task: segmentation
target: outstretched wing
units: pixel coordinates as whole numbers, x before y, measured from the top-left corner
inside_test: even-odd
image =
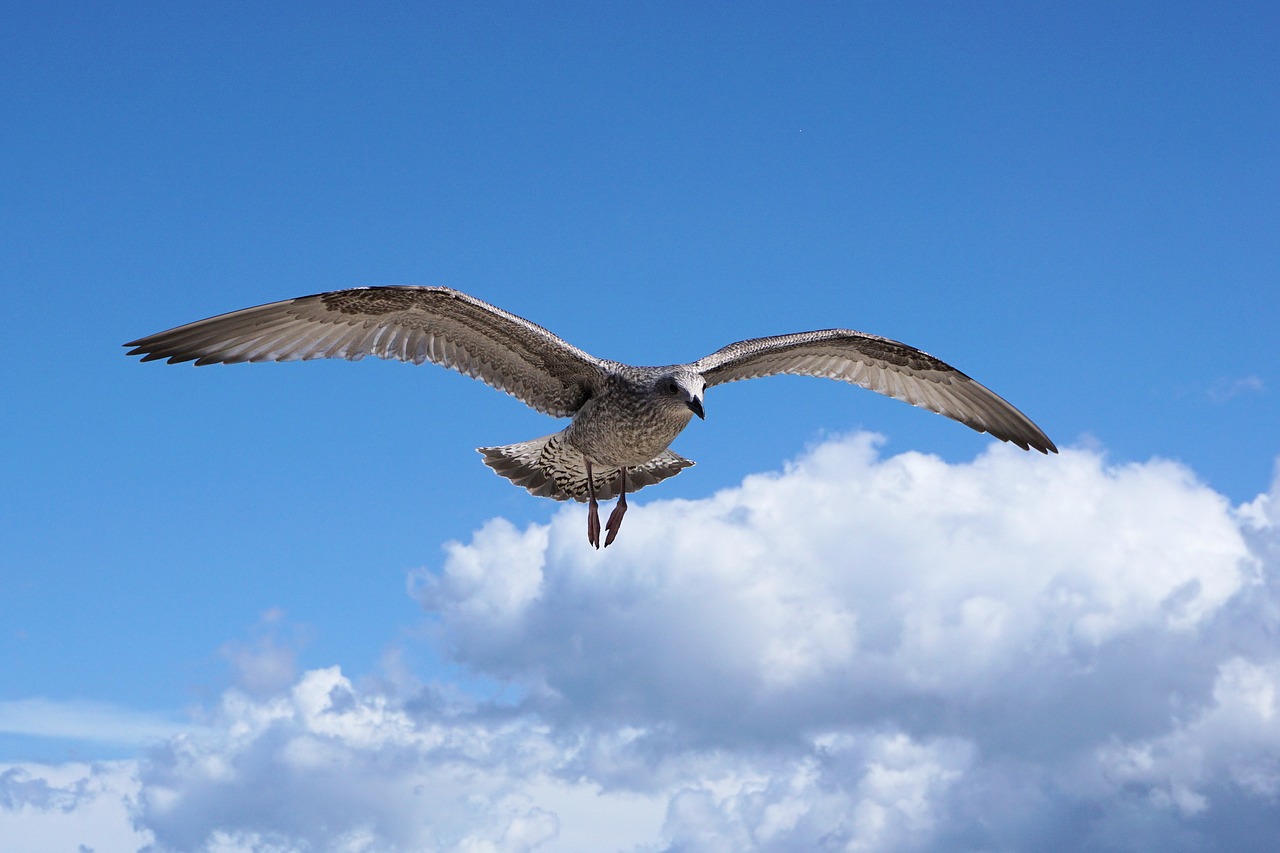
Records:
[[[848,382],[930,410],[1025,449],[1058,452],[1054,444],[1032,421],[998,395],[946,363],[911,346],[888,339],[851,330],[835,329],[754,339],[731,344],[689,366],[702,374],[708,386],[768,375],[793,374],[830,378]]]
[[[575,413],[598,386],[603,372],[600,361],[541,327],[473,297],[446,287],[390,286],[333,291],[250,308],[195,322],[127,343],[130,355],[142,355],[144,361],[166,358],[171,363],[195,360],[196,365],[329,358],[358,360],[367,355],[416,363],[430,361],[483,381],[552,416],[567,417]]]

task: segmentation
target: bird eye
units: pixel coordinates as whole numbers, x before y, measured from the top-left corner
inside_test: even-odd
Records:
[[[670,394],[674,395],[678,393],[678,387],[677,383],[673,379],[667,383],[666,391]]]

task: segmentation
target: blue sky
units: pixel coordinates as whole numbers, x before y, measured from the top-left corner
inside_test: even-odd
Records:
[[[1190,630],[1212,649],[1252,648],[1219,624],[1279,568],[1273,488],[1280,409],[1275,323],[1280,311],[1280,18],[1273,4],[684,4],[604,5],[43,4],[0,9],[0,272],[10,313],[0,531],[0,766],[32,796],[0,811],[12,831],[65,832],[91,847],[336,844],[280,811],[276,823],[238,822],[255,789],[247,775],[218,815],[103,806],[122,790],[149,804],[163,774],[181,803],[179,732],[200,732],[207,755],[226,757],[236,709],[349,678],[356,708],[393,705],[418,726],[436,694],[466,706],[478,731],[512,708],[556,734],[662,729],[686,746],[716,741],[695,708],[739,708],[731,676],[769,659],[823,674],[827,686],[865,672],[850,614],[823,614],[831,583],[891,566],[924,588],[851,585],[890,611],[917,593],[946,626],[1001,608],[1000,626],[1046,610],[992,566],[1012,552],[1034,576],[1070,546],[1108,614],[1070,622],[1097,648],[1125,637],[1145,673],[1171,667]],[[332,289],[393,283],[448,284],[530,318],[598,356],[639,363],[686,361],[745,337],[843,325],[896,338],[940,356],[1012,400],[1070,454],[1023,460],[959,425],[843,384],[787,378],[720,387],[674,448],[699,466],[639,496],[620,543],[600,555],[583,554],[580,511],[530,497],[485,469],[473,448],[534,438],[558,427],[514,400],[445,370],[373,361],[194,368],[124,358],[123,341],[236,308]],[[499,849],[693,849],[751,825],[750,847],[803,838],[763,832],[726,778],[771,778],[807,816],[787,832],[822,827],[820,795],[751,757],[817,729],[839,732],[786,767],[848,766],[849,815],[894,804],[864,763],[887,750],[942,779],[973,778],[1009,790],[958,691],[934,696],[955,724],[929,730],[897,681],[880,684],[880,709],[843,722],[828,705],[843,693],[799,690],[808,712],[764,705],[735,742],[755,744],[711,786],[687,751],[651,749],[670,791],[607,774],[580,776],[612,797],[646,796],[651,822],[603,842],[574,810],[573,762],[562,755],[537,771],[565,787],[491,832]],[[903,515],[882,518],[881,564],[857,550],[868,488],[895,473],[922,484],[922,505],[946,505],[955,488],[1017,501],[1061,495],[1033,518],[1077,535],[1042,551],[984,531],[1019,529],[996,498],[933,532],[940,551],[925,556]],[[1231,657],[1206,661],[1199,685],[1152,693],[1154,704],[1203,699],[1204,727],[1097,713],[1094,744],[1173,755],[1230,710],[1228,699],[1275,675],[1275,656]],[[1280,816],[1226,775],[1168,789],[1165,820],[1142,824],[1190,847],[1212,847],[1225,813],[1280,827]],[[942,807],[867,847],[964,849],[992,803],[962,804],[942,781],[916,794]],[[426,837],[343,801],[353,819],[342,844],[446,850],[483,835],[480,822]],[[684,671],[646,629],[600,636],[582,613],[615,614],[629,602],[656,624],[711,626],[687,638],[709,657]],[[678,580],[722,564],[748,587],[801,608],[776,617],[726,605],[724,620],[698,608],[742,585]],[[801,505],[818,493],[831,502],[791,528],[739,524],[715,508],[775,506],[784,492]],[[1073,827],[1088,797],[1028,758],[1026,766],[1053,779],[1054,827]],[[637,643],[655,650],[632,688],[600,676]],[[1033,677],[993,650],[974,679]],[[1049,837],[1031,804],[1007,843]],[[1107,585],[1157,552],[1147,587]],[[1204,602],[1174,620],[1168,598],[1189,583]],[[818,544],[836,529],[847,545],[778,550],[802,529]],[[987,578],[973,595],[944,596],[950,576]],[[538,611],[509,609],[523,582],[538,588]],[[1275,757],[1279,741],[1265,726],[1246,752]],[[566,666],[585,639],[615,653]],[[1249,637],[1276,637],[1255,600]],[[105,792],[64,806],[77,778]],[[965,671],[965,664],[924,655],[910,666]],[[708,699],[691,686],[724,675],[727,692]],[[1064,521],[1089,506],[1115,509],[1074,527]],[[1150,634],[1155,611],[1171,619],[1167,644]],[[1008,722],[1008,734],[1034,729],[1034,711]],[[760,648],[736,636],[758,623]],[[1183,531],[1205,534],[1164,554]],[[1121,541],[1137,556],[1109,563]],[[811,619],[830,633],[794,634]]]

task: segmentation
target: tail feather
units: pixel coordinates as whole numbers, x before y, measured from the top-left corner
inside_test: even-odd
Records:
[[[496,472],[534,495],[560,500],[587,501],[588,491],[585,461],[580,453],[568,447],[563,438],[563,432],[508,446],[478,448],[486,464]],[[670,477],[695,463],[667,450],[648,463],[627,469],[627,492],[631,493]],[[606,500],[617,496],[618,467],[592,467],[592,483],[597,499]]]

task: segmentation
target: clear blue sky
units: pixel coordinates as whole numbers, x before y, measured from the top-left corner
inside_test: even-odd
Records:
[[[0,500],[0,702],[101,708],[179,724],[235,683],[234,650],[275,643],[288,648],[298,673],[338,664],[353,679],[374,675],[392,647],[419,680],[471,688],[512,670],[481,665],[405,587],[412,571],[440,572],[449,540],[466,542],[491,518],[543,526],[562,509],[492,476],[472,448],[533,438],[559,427],[510,398],[439,368],[367,361],[199,368],[136,363],[122,342],[227,310],[342,287],[399,283],[452,285],[536,321],[598,356],[645,364],[691,360],[738,338],[842,325],[903,340],[942,357],[1014,402],[1058,442],[1122,466],[1166,459],[1233,505],[1269,490],[1280,426],[1280,13],[1274,3],[656,4],[81,4],[13,2],[0,9],[0,277],[8,310]],[[865,429],[885,436],[885,456],[916,450],[961,467],[989,448],[990,439],[928,414],[838,383],[780,378],[719,388],[675,448],[699,465],[636,500],[705,499],[755,473],[776,471],[824,439]],[[16,724],[0,735],[0,762],[133,757],[136,744],[37,735]]]

